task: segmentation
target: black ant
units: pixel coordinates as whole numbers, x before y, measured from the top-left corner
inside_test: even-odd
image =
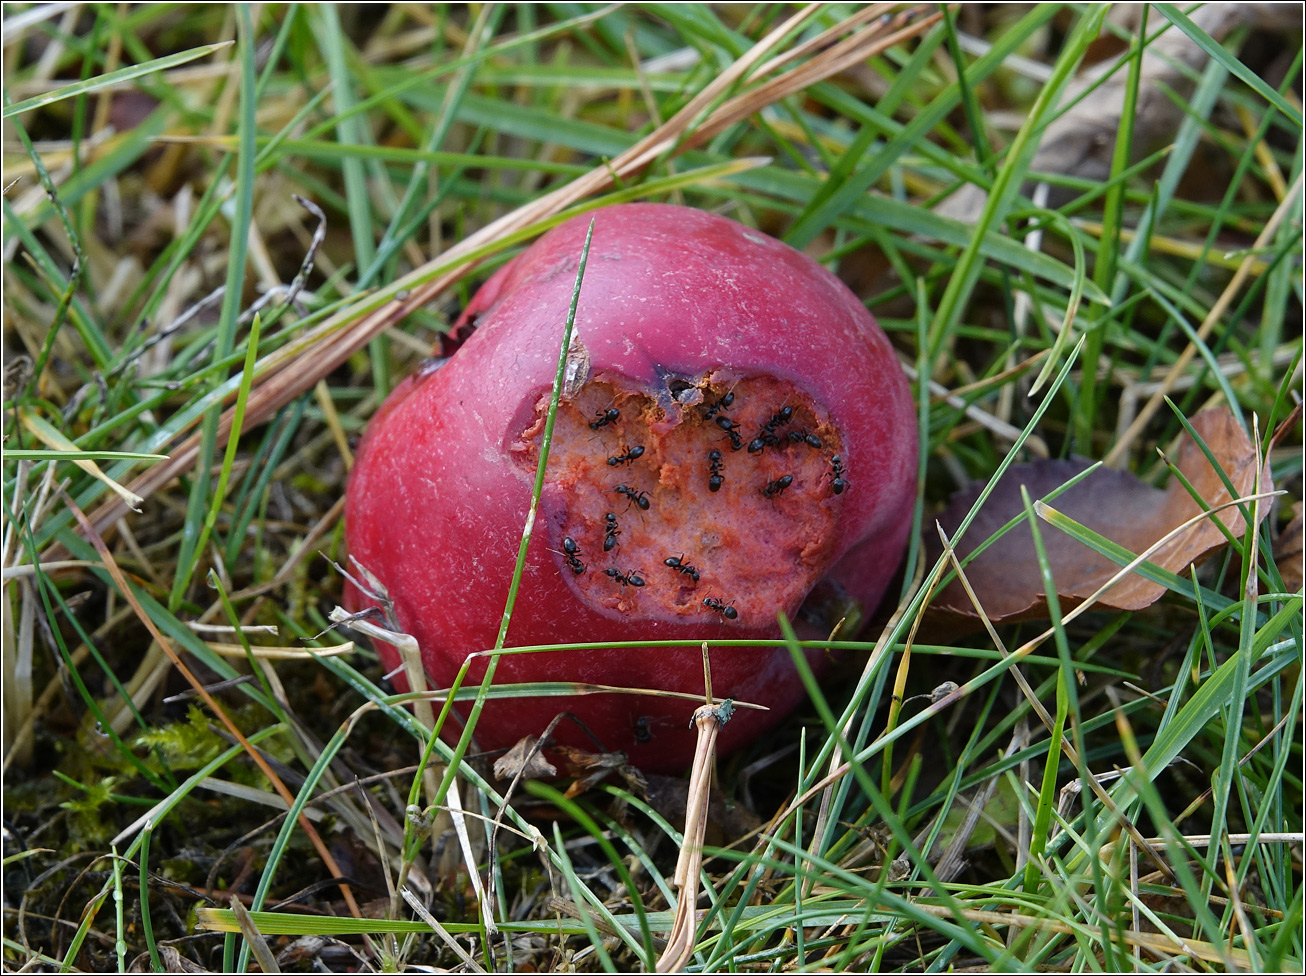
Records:
[[[586,564],[578,558],[581,553],[579,545],[570,537],[564,537],[562,542],[564,559],[575,575],[582,575],[586,569]]]
[[[723,465],[721,451],[713,449],[708,455],[710,470],[710,476],[708,482],[709,491],[716,492],[720,489],[724,479],[721,471]]]
[[[809,431],[805,429],[797,431],[790,431],[788,435],[790,441],[794,443],[805,443],[809,446],[815,449],[820,449],[823,445],[820,439]]]
[[[597,411],[595,415],[597,419],[589,424],[590,429],[596,431],[603,427],[616,422],[619,418],[620,414],[618,409],[614,407],[606,410]]]
[[[647,491],[639,491],[621,483],[614,490],[619,494],[627,496],[630,504],[637,505],[641,510],[646,511],[649,509],[650,505],[647,495]]]
[[[641,587],[645,586],[645,580],[638,575],[636,571],[631,571],[625,574],[614,568],[609,568],[604,572],[620,585],[624,587],[626,586]]]
[[[831,487],[834,494],[839,495],[848,487],[848,482],[845,477],[846,473],[841,457],[835,454],[831,459],[833,480],[832,479]]]
[[[703,600],[703,606],[707,607],[708,609],[721,614],[724,618],[732,620],[738,618],[738,611],[731,605],[734,601],[727,603],[711,597],[708,597]]]
[[[697,583],[700,579],[699,571],[693,566],[687,563],[683,562],[683,553],[678,556],[670,557],[664,559],[664,565],[674,569],[678,572],[691,577]]]
[[[774,432],[775,429],[787,423],[792,419],[793,413],[793,406],[785,406],[772,417],[764,427],[769,431]]]
[[[605,538],[603,546],[604,551],[608,552],[618,545],[617,537],[620,533],[615,514],[610,512],[605,514]]]
[[[637,446],[633,448],[629,448],[623,445],[624,453],[608,457],[607,462],[609,466],[616,466],[623,463],[629,464],[643,456],[645,449],[643,446]]]
[[[760,490],[762,494],[769,499],[781,494],[789,487],[793,480],[792,475],[787,474],[770,482]]]
[[[634,723],[634,735],[637,741],[641,743],[647,743],[651,741],[653,737],[650,727],[649,718],[646,716],[639,716]]]
[[[728,409],[734,401],[736,395],[732,392],[728,392],[719,399],[709,406],[705,414],[705,420],[712,420],[718,411]]]
[[[758,453],[766,447],[776,446],[781,440],[775,433],[777,428],[787,423],[793,418],[793,406],[785,406],[771,417],[759,432],[758,436],[751,441],[748,446],[749,453]]]
[[[742,447],[742,438],[738,432],[739,424],[724,417],[716,417],[716,424],[726,433],[730,440],[732,450],[737,451]]]

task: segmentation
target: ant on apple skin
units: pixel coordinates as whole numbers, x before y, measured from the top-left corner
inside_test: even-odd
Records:
[[[695,567],[683,561],[685,555],[682,554],[664,559],[664,564],[680,573],[691,577],[695,583],[700,582],[700,573]]]
[[[622,586],[644,587],[645,583],[644,579],[638,575],[637,571],[630,571],[624,574],[615,568],[608,568],[604,573]]]
[[[788,435],[790,441],[794,443],[805,443],[809,446],[815,449],[820,449],[823,445],[820,439],[809,431],[805,429],[797,431],[790,431]]]
[[[719,599],[709,597],[705,597],[702,604],[710,610],[721,614],[724,618],[732,620],[738,618],[738,612],[733,605],[734,600],[727,603]]]
[[[792,475],[787,474],[770,482],[760,490],[762,494],[769,499],[781,494],[789,487],[793,480]]]
[[[710,470],[710,476],[708,482],[709,491],[716,492],[720,489],[724,479],[721,471],[723,465],[721,451],[714,449],[708,455]]]
[[[638,506],[641,510],[646,511],[649,509],[650,505],[647,495],[648,491],[638,491],[624,484],[620,484],[614,489],[617,493],[628,497],[629,503]]]
[[[590,430],[597,431],[603,427],[613,423],[619,419],[620,413],[618,409],[614,407],[596,412],[596,420],[589,423]]]
[[[564,537],[562,544],[564,558],[568,566],[576,576],[584,573],[587,565],[578,558],[581,553],[579,545],[570,537]]]
[[[618,545],[617,537],[620,533],[620,529],[617,526],[617,521],[615,513],[610,512],[605,514],[605,538],[603,548],[605,552],[608,552]]]
[[[642,446],[638,446],[631,448],[623,445],[624,452],[619,454],[608,457],[607,462],[609,466],[616,466],[623,463],[629,464],[642,457],[646,449]]]
[[[650,726],[649,718],[646,716],[639,716],[634,723],[633,727],[635,739],[641,743],[647,743],[651,741],[653,736]]]
[[[840,455],[834,455],[831,459],[833,479],[832,477],[831,487],[834,494],[839,496],[848,486],[848,481],[846,478],[846,472]]]

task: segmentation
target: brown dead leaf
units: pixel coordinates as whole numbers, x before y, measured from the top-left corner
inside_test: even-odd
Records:
[[[1138,555],[1202,510],[1176,478],[1165,490],[1154,488],[1126,472],[1101,467],[1048,504],[1058,511]],[[988,618],[995,623],[1047,618],[1047,604],[1028,523],[1016,526],[965,567],[965,573]],[[956,554],[962,560],[1011,519],[1024,511],[1019,488],[1025,485],[1032,500],[1040,499],[1092,464],[1077,457],[1069,460],[1041,460],[1011,467],[957,545]],[[1063,613],[1079,605],[1117,573],[1120,567],[1045,521],[1039,526]],[[1230,411],[1223,409],[1204,411],[1192,419],[1193,426],[1219,463],[1240,497],[1255,491],[1255,448]],[[1151,556],[1150,562],[1178,574],[1226,544],[1224,533],[1208,518],[1182,532]],[[1197,444],[1186,434],[1173,462],[1211,508],[1231,500],[1228,490]],[[926,617],[931,628],[963,633],[980,625],[980,618],[960,582],[956,579],[937,595]],[[1116,583],[1097,602],[1104,607],[1132,611],[1148,607],[1162,595],[1164,587],[1133,573]],[[938,521],[950,538],[984,486],[977,483],[955,494]],[[1245,523],[1237,506],[1216,515],[1235,537],[1245,532]],[[937,559],[942,543],[927,535],[926,544]],[[1268,467],[1262,476],[1260,491],[1270,491]]]
[[[642,773],[630,764],[624,752],[602,753],[592,753],[574,747],[559,745],[552,749],[562,759],[566,768],[566,774],[575,777],[575,781],[568,788],[565,795],[571,799],[600,782],[610,774],[615,773],[624,779],[629,789],[642,797],[646,791],[646,786]]]
[[[521,739],[506,753],[495,761],[493,769],[497,779],[511,779],[520,775],[524,779],[536,779],[557,776],[557,769],[545,759],[541,750],[537,748],[538,738],[534,736],[526,736]]]
[[[1299,501],[1291,505],[1292,519],[1276,537],[1273,544],[1273,555],[1286,589],[1290,592],[1301,591],[1303,584],[1303,538],[1304,534],[1303,503]]]

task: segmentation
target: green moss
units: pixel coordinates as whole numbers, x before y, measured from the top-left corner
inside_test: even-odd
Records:
[[[228,744],[211,729],[209,717],[198,706],[192,706],[188,711],[186,720],[146,730],[140,733],[133,742],[136,746],[150,750],[170,768],[176,770],[186,770],[198,768],[211,760]]]

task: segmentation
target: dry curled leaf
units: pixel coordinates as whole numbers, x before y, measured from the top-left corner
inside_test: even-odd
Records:
[[[627,755],[621,752],[603,753],[592,753],[571,746],[559,745],[552,748],[564,762],[567,774],[576,778],[564,795],[570,798],[576,796],[605,779],[611,773],[617,773],[625,782],[627,787],[638,795],[643,796],[646,788],[642,773],[630,764]]]
[[[1100,467],[1050,502],[1050,507],[1138,555],[1202,511],[1178,479],[1172,477],[1166,490],[1154,488],[1126,472]],[[994,623],[1047,618],[1047,604],[1030,528],[1027,523],[1017,525],[964,567],[965,573],[987,617]],[[962,560],[1024,509],[1020,489],[1025,486],[1032,500],[1044,497],[1092,465],[1083,458],[1012,465],[955,548]],[[1078,606],[1117,573],[1121,567],[1045,521],[1039,525],[1062,611]],[[1256,492],[1256,449],[1230,411],[1222,409],[1200,412],[1191,422],[1241,498]],[[1226,544],[1226,535],[1208,518],[1179,533],[1150,557],[1150,562],[1178,574]],[[1229,492],[1197,443],[1185,434],[1173,463],[1211,508],[1232,500]],[[938,628],[964,632],[979,626],[980,617],[958,579],[939,592],[931,607],[929,622]],[[1131,611],[1146,608],[1163,595],[1164,587],[1134,572],[1115,584],[1097,601],[1102,607]],[[956,493],[938,521],[950,538],[984,487],[978,482]],[[1215,515],[1236,538],[1245,531],[1245,522],[1237,505]],[[1261,492],[1271,490],[1267,468],[1258,487]],[[938,540],[926,538],[936,558],[942,548]]]
[[[537,748],[538,739],[534,736],[526,736],[520,740],[506,753],[495,761],[493,769],[496,777],[501,780],[514,778],[519,775],[524,779],[536,779],[557,776],[557,769],[544,758],[542,751]]]

